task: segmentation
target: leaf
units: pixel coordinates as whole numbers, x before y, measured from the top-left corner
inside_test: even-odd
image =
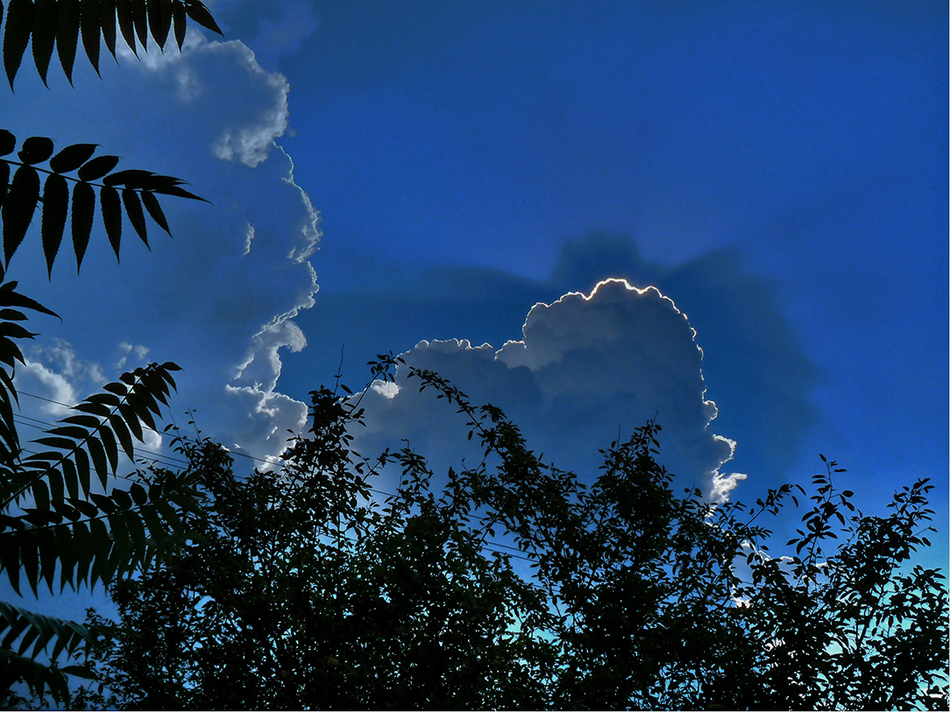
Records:
[[[32,39],[32,47],[34,62],[42,80],[47,87],[47,75],[56,37],[58,12],[56,0],[34,0],[34,21]]]
[[[87,428],[97,429],[99,426],[101,421],[96,417],[88,415],[73,415],[61,419],[61,422],[73,424]]]
[[[43,249],[47,264],[49,277],[64,234],[69,200],[69,192],[66,179],[57,174],[51,174],[47,179],[44,187],[41,232]]]
[[[121,403],[118,407],[121,414],[131,433],[139,442],[143,442],[143,434],[139,420],[132,408],[126,403]]]
[[[108,562],[110,572],[116,572],[122,575],[134,568],[137,562],[132,549],[132,544],[127,525],[120,510],[108,515],[111,536],[114,542],[113,550]]]
[[[122,216],[121,205],[118,191],[110,186],[105,186],[100,191],[100,202],[101,212],[107,234],[118,261],[120,248],[122,224]]]
[[[148,547],[146,532],[142,520],[135,511],[124,511],[121,516],[126,526],[126,530],[133,546],[133,556],[136,561],[140,561],[143,557]],[[122,491],[116,490],[113,493]]]
[[[92,540],[91,533],[85,522],[76,522],[72,527],[73,543],[76,561],[76,572],[75,577],[76,588],[81,583],[86,583],[88,580],[89,569],[93,554],[92,549]]]
[[[81,167],[77,174],[80,180],[86,182],[96,180],[104,176],[108,173],[116,166],[120,159],[117,156],[105,155],[94,158]]]
[[[126,187],[139,188],[146,187],[147,179],[154,175],[154,172],[138,169],[127,169],[110,174],[102,180],[104,185],[115,186],[121,185]]]
[[[186,5],[186,11],[189,17],[200,25],[215,32],[223,37],[223,32],[219,29],[210,12],[204,4],[196,0],[194,0]]]
[[[103,40],[108,50],[113,57],[116,58],[116,4],[115,0],[100,0],[100,22]]]
[[[136,193],[133,189],[126,187],[122,192],[122,199],[126,212],[133,227],[148,248],[148,243],[145,220],[142,205]]]
[[[116,506],[112,499],[106,495],[95,493],[90,493],[89,497],[98,509],[108,515],[113,514],[116,510]]]
[[[50,593],[53,593],[53,582],[57,567],[57,563],[60,558],[55,534],[53,529],[49,528],[37,529],[37,536],[40,558],[40,571],[43,578],[46,582]]]
[[[87,57],[98,75],[102,78],[99,69],[100,37],[101,18],[99,0],[81,0],[81,21],[80,25],[83,44]]]
[[[29,226],[39,198],[39,177],[37,171],[29,166],[22,166],[17,169],[12,180],[9,193],[4,202],[2,209],[4,256],[7,264],[21,243]]]
[[[128,390],[126,386],[120,383],[112,382],[102,386],[103,390],[123,398],[127,395]],[[118,400],[114,403],[117,404]]]
[[[97,580],[101,580],[105,585],[111,581],[111,569],[108,562],[112,549],[112,543],[105,525],[101,519],[93,519],[89,521],[92,555],[92,567],[89,585],[94,587]]]
[[[148,38],[147,25],[147,17],[146,0],[130,0],[132,20],[136,34],[141,45],[147,52],[147,42]]]
[[[56,43],[57,50],[61,65],[68,81],[72,84],[72,75],[78,43],[81,10],[79,0],[57,0],[58,4]]]
[[[52,155],[54,148],[54,144],[52,140],[46,137],[31,137],[24,140],[21,150],[18,153],[18,157],[21,162],[28,165],[32,165],[46,160]]]
[[[101,404],[111,408],[117,406],[121,399],[112,393],[95,393],[87,397],[85,402]],[[115,384],[107,384],[111,386]]]
[[[38,479],[31,485],[31,491],[34,501],[34,506],[39,509],[50,510],[50,497],[48,487],[44,479]]]
[[[3,39],[3,63],[11,89],[31,34],[34,21],[34,6],[31,0],[11,0],[8,7]]]
[[[62,462],[62,472],[68,496],[72,498],[79,498],[79,479],[76,467],[72,461],[65,458]]]
[[[171,236],[167,222],[161,207],[155,195],[151,192],[142,192],[141,198],[144,205],[149,214],[155,222]]]
[[[68,146],[63,149],[50,159],[49,163],[50,169],[57,173],[67,173],[77,169],[90,159],[97,147],[97,144],[82,143]]]
[[[77,449],[74,453],[75,465],[76,465],[80,488],[83,495],[87,494],[90,490],[91,486],[91,469],[89,459],[85,450]]]
[[[2,207],[5,198],[7,194],[9,180],[10,164],[0,159],[0,207]]]
[[[170,526],[174,531],[180,533],[184,531],[183,525],[178,515],[172,507],[164,500],[159,499],[154,502],[155,508],[162,516],[166,524]]]
[[[127,45],[137,57],[137,49],[135,40],[131,0],[116,0],[116,12],[118,25],[122,35]]]
[[[110,409],[108,406],[98,402],[88,402],[88,400],[74,406],[73,409],[85,413],[89,413],[94,416],[105,417],[109,415]]]
[[[59,553],[60,571],[60,593],[64,590],[66,585],[68,584],[75,589],[74,576],[74,571],[76,564],[76,558],[73,545],[72,529],[70,525],[63,525],[55,527],[56,546]]]
[[[172,186],[166,186],[153,190],[157,193],[171,195],[184,198],[206,202],[210,202],[203,198],[183,189],[176,185]]]
[[[99,431],[104,449],[106,452],[112,471],[116,473],[118,466],[118,446],[114,435],[111,429],[107,427],[102,427]]]
[[[23,571],[34,595],[36,597],[39,568],[39,560],[36,541],[32,530],[18,531],[16,535],[18,547],[20,551],[20,559]]]
[[[128,404],[134,412],[138,419],[142,421],[146,426],[153,430],[157,430],[157,426],[153,418],[146,401],[147,393],[144,389],[139,388],[129,394],[127,401]]]
[[[171,0],[148,0],[147,6],[148,20],[151,32],[153,38],[160,48],[164,49],[171,25],[172,17],[172,4]]]
[[[143,486],[136,482],[131,485],[129,492],[136,505],[141,507],[146,504],[148,500],[148,496],[147,492]]]
[[[154,505],[149,504],[141,507],[139,514],[144,519],[150,534],[152,538],[160,543],[163,541],[167,532],[167,528],[157,514]]]
[[[62,503],[65,498],[65,492],[63,475],[57,468],[50,468],[48,472],[47,479],[49,485],[51,502],[54,508],[58,503]]]
[[[6,571],[8,580],[15,593],[20,596],[19,577],[21,568],[20,565],[19,548],[16,544],[17,540],[11,536],[7,536],[0,549],[0,565]]]
[[[0,156],[9,155],[15,149],[17,141],[15,136],[9,131],[4,129],[0,129]]]
[[[185,8],[180,1],[175,1],[172,6],[172,10],[175,38],[179,51],[181,50],[185,38],[187,22],[187,17]]]
[[[90,437],[87,441],[87,448],[95,470],[103,487],[105,487],[108,478],[107,459],[103,448],[100,442],[94,437]]]
[[[71,222],[72,239],[77,262],[77,272],[79,271],[90,238],[95,208],[95,193],[91,185],[87,183],[79,182],[73,187]]]
[[[72,425],[67,425],[65,426],[57,426],[46,431],[48,435],[65,437],[74,439],[75,440],[83,440],[88,434],[87,428],[79,427]]]
[[[133,505],[132,499],[128,492],[114,487],[111,494],[113,500],[119,508],[126,510],[131,509]]]

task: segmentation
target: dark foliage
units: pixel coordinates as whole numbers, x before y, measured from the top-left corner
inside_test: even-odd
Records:
[[[126,45],[137,55],[139,47],[146,51],[149,37],[163,50],[172,30],[179,50],[183,45],[188,19],[216,33],[221,32],[206,6],[198,0],[9,0],[3,31],[3,66],[12,89],[27,46],[32,39],[33,59],[37,70],[45,85],[54,47],[57,51],[63,71],[70,84],[80,37],[88,62],[99,73],[100,46],[103,42],[112,56],[116,57],[117,28]],[[4,6],[0,1],[0,22],[4,21]]]
[[[52,593],[109,583],[161,559],[186,536],[178,511],[199,512],[191,485],[186,478],[165,477],[163,482],[109,490],[109,477],[118,473],[122,453],[132,461],[134,442],[143,440],[143,427],[155,428],[175,384],[171,374],[179,369],[174,363],[156,364],[127,373],[72,408],[73,412],[24,447],[14,416],[18,402],[13,380],[16,365],[25,363],[18,341],[35,336],[23,326],[29,312],[56,315],[18,290],[16,280],[0,284],[0,572],[19,596],[24,578],[33,596],[44,583]],[[0,283],[40,209],[40,234],[50,277],[69,220],[78,270],[91,235],[97,201],[107,235],[118,259],[124,215],[147,247],[146,214],[167,233],[169,229],[157,194],[202,200],[181,187],[184,181],[140,170],[115,171],[119,158],[107,155],[94,156],[97,145],[73,144],[56,152],[52,139],[36,136],[24,139],[14,157],[18,139],[8,131],[0,129],[0,213],[3,247]],[[151,36],[163,48],[172,25],[180,49],[188,19],[220,33],[204,5],[194,0],[13,0],[6,7],[0,2],[4,66],[11,89],[27,46],[32,45],[34,63],[45,84],[54,46],[70,82],[80,33],[87,58],[98,72],[100,39],[115,57],[117,27],[133,52]],[[26,703],[15,687],[21,684],[44,705],[47,690],[60,705],[70,699],[66,674],[89,676],[88,669],[77,663],[88,642],[110,630],[48,616],[0,601],[0,707]]]
[[[888,517],[867,517],[854,510],[851,493],[832,484],[843,470],[826,461],[788,558],[768,554],[769,531],[759,521],[798,505],[798,489],[785,485],[752,506],[706,503],[697,490],[676,494],[672,476],[656,462],[660,426],[650,423],[604,451],[604,467],[591,488],[530,452],[518,428],[492,405],[476,409],[452,386],[428,371],[412,374],[458,408],[483,446],[484,460],[436,481],[424,458],[407,448],[370,462],[351,450],[349,431],[362,419],[358,400],[322,389],[313,393],[311,432],[294,440],[280,470],[235,478],[230,457],[208,440],[178,443],[206,500],[207,518],[183,514],[186,525],[202,533],[155,568],[112,587],[124,631],[115,641],[101,640],[93,653],[103,685],[83,690],[78,703],[143,709],[280,708],[848,709],[947,708],[947,595],[940,572],[905,566],[927,532],[926,479],[896,494]],[[379,467],[401,473],[395,494],[376,491]],[[157,469],[155,480],[181,475]]]

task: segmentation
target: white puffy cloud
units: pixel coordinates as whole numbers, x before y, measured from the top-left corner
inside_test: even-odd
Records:
[[[138,59],[122,42],[118,48],[118,55],[128,67],[155,75],[164,84],[173,86],[179,103],[185,105],[200,103],[209,106],[229,105],[230,110],[216,128],[216,136],[210,147],[214,155],[223,160],[237,160],[253,168],[266,160],[274,140],[282,136],[288,127],[289,109],[288,98],[289,84],[284,76],[277,72],[267,72],[258,63],[254,52],[241,41],[208,41],[200,31],[190,27],[180,52],[172,50],[163,53],[150,39],[148,52],[139,51]],[[242,93],[236,98],[233,87],[240,87]]]
[[[47,423],[50,417],[57,419],[69,414],[69,406],[78,402],[76,390],[67,377],[39,361],[28,359],[16,371],[14,383],[20,393],[26,397],[21,399],[26,406],[19,409],[20,416],[34,417],[37,410],[42,416],[41,420]],[[33,402],[34,397],[38,402]]]
[[[722,500],[744,475],[721,473],[721,468],[732,458],[735,443],[713,432],[711,425],[717,414],[715,403],[707,398],[701,368],[702,354],[688,320],[673,302],[653,287],[638,289],[619,279],[599,282],[591,294],[569,293],[552,304],[538,304],[528,313],[521,341],[510,341],[497,351],[489,344],[473,347],[468,341],[424,341],[402,356],[407,365],[434,370],[465,392],[476,405],[488,402],[501,407],[522,429],[530,446],[559,467],[593,475],[600,464],[598,450],[619,437],[624,439],[653,416],[662,425],[660,459],[684,484],[701,485],[707,494]],[[465,422],[432,393],[422,393],[406,380],[407,367],[398,368],[394,387],[373,387],[364,396],[367,428],[356,431],[356,449],[368,454],[385,446],[398,447],[404,437],[422,454],[436,453],[433,463],[437,471],[462,456],[473,457],[476,451],[467,444]]]

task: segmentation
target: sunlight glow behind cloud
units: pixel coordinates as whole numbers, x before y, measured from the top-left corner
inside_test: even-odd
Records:
[[[545,453],[556,466],[592,474],[600,463],[597,450],[617,438],[619,429],[622,439],[655,415],[662,426],[660,461],[680,477],[681,482],[702,487],[707,494],[722,500],[744,475],[721,473],[721,467],[732,459],[735,442],[713,433],[710,426],[718,413],[714,402],[706,399],[701,367],[702,352],[695,341],[695,331],[673,301],[652,287],[638,289],[623,280],[605,280],[588,295],[570,292],[552,304],[537,304],[530,311],[523,327],[524,340],[508,342],[498,351],[486,343],[475,348],[466,340],[424,341],[402,356],[407,365],[434,370],[465,392],[476,406],[489,402],[502,408],[523,430],[532,449]],[[397,369],[394,388],[374,385],[363,398],[368,428],[356,431],[356,448],[365,453],[397,446],[403,437],[422,454],[430,457],[436,473],[457,462],[460,456],[476,457],[475,449],[465,445],[464,422],[451,416],[432,393],[419,393],[417,388],[405,388],[407,367]]]

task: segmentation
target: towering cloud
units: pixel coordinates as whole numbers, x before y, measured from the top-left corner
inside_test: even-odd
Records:
[[[594,476],[601,448],[654,417],[661,425],[661,461],[685,484],[698,484],[715,497],[725,497],[743,475],[723,475],[720,468],[732,458],[734,443],[713,433],[711,425],[717,414],[715,403],[706,399],[701,366],[702,352],[685,315],[654,287],[635,288],[622,279],[601,281],[590,294],[568,293],[552,304],[535,304],[524,323],[522,340],[509,342],[497,351],[487,344],[475,347],[465,340],[422,342],[402,356],[408,364],[397,371],[394,387],[372,387],[363,398],[368,418],[366,431],[359,430],[357,448],[368,454],[385,446],[398,447],[404,437],[422,454],[435,453],[433,464],[437,470],[475,451],[465,445],[464,424],[445,403],[407,380],[408,365],[436,371],[464,391],[476,404],[490,402],[503,408],[522,428],[531,447],[559,466]]]
[[[280,73],[264,71],[249,48],[239,41],[210,41],[190,30],[182,52],[152,48],[138,60],[126,52],[117,65],[104,62],[101,82],[85,67],[76,72],[77,91],[53,82],[53,91],[46,91],[37,77],[24,76],[4,124],[19,136],[50,135],[61,145],[94,141],[123,159],[122,168],[143,168],[188,179],[193,190],[212,205],[170,198],[162,202],[175,239],[171,240],[150,224],[150,256],[126,224],[118,268],[99,223],[78,279],[65,249],[48,284],[42,269],[39,236],[35,232],[13,261],[10,277],[30,285],[30,294],[63,316],[62,325],[38,320],[33,329],[60,336],[84,363],[104,364],[99,384],[73,374],[50,347],[34,351],[22,377],[32,376],[34,387],[72,401],[117,375],[116,365],[136,345],[153,360],[178,362],[183,368],[176,407],[194,409],[200,427],[230,447],[239,442],[254,456],[265,457],[282,452],[287,428],[302,429],[307,408],[277,391],[281,349],[299,350],[307,343],[292,318],[313,305],[318,281],[309,260],[320,240],[319,214],[294,178],[293,161],[275,142],[289,128],[288,83]]]

